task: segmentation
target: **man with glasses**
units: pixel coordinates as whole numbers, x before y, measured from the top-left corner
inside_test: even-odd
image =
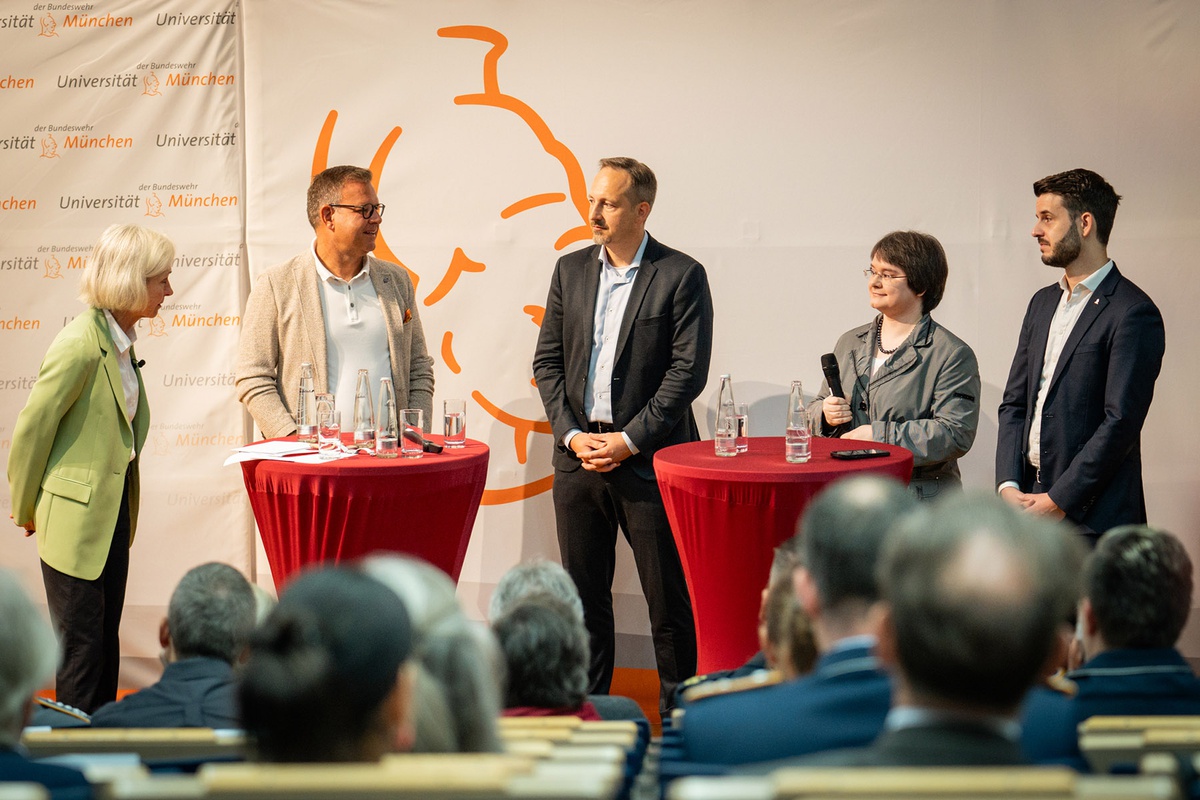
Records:
[[[1040,179],[1033,186],[1036,198],[1036,221],[1031,233],[1039,243],[1043,264],[1064,270],[1058,282],[1038,291],[1029,304],[999,410],[996,479],[1001,496],[1029,512],[1073,522],[1091,541],[1115,525],[1147,522],[1142,480],[1140,433],[1150,406],[1165,347],[1164,319],[1152,299],[1120,272],[1106,251],[1120,197],[1109,183],[1093,171],[1077,169]]]
[[[403,268],[372,256],[385,207],[379,202],[369,169],[338,165],[315,175],[308,190],[307,215],[316,235],[310,250],[261,274],[250,294],[243,317],[235,382],[237,395],[266,437],[286,436],[296,432],[295,413],[302,362],[314,365],[314,390],[334,393],[336,407],[349,409],[354,398],[358,369],[367,369],[374,386],[383,377],[391,378],[400,408],[422,408],[427,420],[432,418],[433,359],[428,355],[411,278]]]

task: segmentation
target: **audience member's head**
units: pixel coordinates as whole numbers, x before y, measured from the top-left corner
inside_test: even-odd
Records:
[[[759,644],[768,667],[779,670],[789,679],[809,672],[816,656],[815,644],[809,619],[797,602],[793,582],[793,573],[801,562],[798,550],[798,537],[794,537],[775,548],[767,587],[763,588],[758,631]]]
[[[243,673],[240,696],[244,727],[255,740],[259,759],[274,762],[372,762],[393,749],[403,749],[411,739],[411,679],[406,663],[410,657],[412,632],[408,616],[398,595],[370,576],[346,566],[320,568],[301,575],[286,586],[275,609],[252,636],[250,654]]]
[[[790,575],[786,579],[776,582],[769,588],[764,606],[765,625],[760,626],[760,643],[768,666],[779,671],[787,681],[808,673],[812,670],[818,655],[811,622],[797,598]]]
[[[493,593],[489,605],[489,619],[495,621],[524,598],[534,594],[547,594],[557,598],[573,608],[579,617],[583,619],[583,605],[577,589],[571,577],[559,563],[538,558],[518,564],[510,569],[502,576]]]
[[[807,507],[798,525],[803,548],[802,566],[797,569],[796,587],[804,610],[812,621],[819,650],[824,650],[841,638],[866,632],[869,611],[879,596],[876,574],[876,565],[889,528],[899,519],[916,508],[918,502],[895,480],[877,476],[859,476],[840,481],[822,491]]]
[[[34,695],[53,677],[58,659],[58,646],[52,629],[39,613],[24,591],[15,575],[4,569],[0,569],[0,746],[11,747],[17,743],[30,712]]]
[[[443,571],[415,557],[380,553],[364,560],[363,569],[396,593],[403,602],[412,621],[415,669],[414,704],[416,736],[411,749],[417,752],[498,752],[501,748],[497,722],[500,713],[503,675],[498,647],[486,626],[467,619],[458,603],[453,582]]]
[[[993,495],[966,494],[923,508],[901,520],[889,535],[878,566],[884,612],[881,616],[878,654],[898,670],[893,705],[927,706],[971,714],[1011,715],[1051,660],[1061,656],[1059,631],[1074,600],[1082,555],[1077,536],[1063,526],[1017,510]]]
[[[505,698],[506,709],[527,707],[568,711],[579,709],[587,699],[589,652],[588,637],[582,621],[571,606],[548,594],[534,594],[525,597],[493,622],[493,630],[499,642],[507,664],[508,682]]]
[[[1104,534],[1085,563],[1080,614],[1085,655],[1089,658],[1111,649],[1171,648],[1175,646],[1189,615],[1193,590],[1192,563],[1182,543],[1171,534],[1144,526],[1131,525],[1115,528]]]
[[[174,661],[200,657],[215,658],[234,665],[244,654],[249,635],[255,624],[256,606],[253,590],[242,574],[229,565],[213,562],[192,568],[183,576],[170,598],[167,617],[160,632],[161,643],[168,653],[168,661]]]

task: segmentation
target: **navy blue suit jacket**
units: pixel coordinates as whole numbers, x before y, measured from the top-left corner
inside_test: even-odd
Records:
[[[53,800],[81,800],[93,797],[92,788],[80,771],[57,765],[39,763],[12,749],[0,747],[0,782],[28,782],[41,784],[47,788]]]
[[[1041,431],[1041,482],[1070,521],[1097,534],[1117,525],[1147,521],[1142,482],[1140,433],[1150,406],[1165,347],[1164,325],[1160,312],[1151,299],[1114,267],[1086,305],[1066,342],[1051,380],[1043,409]],[[1037,292],[1029,303],[998,415],[999,428],[996,461],[996,482],[1015,481],[1028,491],[1025,473],[1030,425],[1034,411],[1051,320],[1063,293],[1056,283]]]
[[[707,384],[713,324],[713,307],[705,270],[694,258],[663,245],[650,236],[633,284],[618,335],[612,378],[612,422],[616,430],[627,434],[639,451],[626,462],[643,479],[654,480],[652,456],[661,447],[700,439],[691,404]],[[587,431],[588,419],[584,412],[584,394],[591,358],[595,312],[600,276],[599,244],[560,257],[554,270],[533,362],[533,372],[555,439],[553,462],[557,470],[576,470],[582,462],[561,443],[564,436],[573,428]]]
[[[91,727],[155,728],[166,727],[241,728],[236,703],[236,682],[230,663],[215,658],[195,657],[169,664],[158,682],[118,701],[106,704],[92,714]]]
[[[1185,659],[1174,648],[1112,650],[1100,654],[1067,676],[1079,687],[1074,698],[1031,695],[1026,704],[1022,722],[1024,750],[1028,758],[1039,763],[1084,764],[1076,733],[1077,724],[1093,716],[1113,716],[1200,715],[1200,682]]]
[[[700,700],[688,706],[681,724],[683,750],[687,761],[733,765],[786,758],[826,750],[869,745],[880,733],[892,699],[889,680],[867,646],[855,646],[822,654],[812,673],[791,682]]]

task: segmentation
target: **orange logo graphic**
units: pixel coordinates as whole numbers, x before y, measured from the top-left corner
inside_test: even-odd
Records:
[[[538,207],[570,201],[580,218],[580,224],[561,232],[553,242],[553,250],[560,250],[574,243],[589,240],[587,189],[585,176],[577,159],[566,144],[558,140],[544,120],[525,102],[501,91],[498,74],[499,60],[508,47],[507,37],[492,28],[481,26],[455,26],[438,29],[441,38],[471,40],[492,45],[483,58],[483,92],[456,95],[454,102],[460,106],[487,106],[507,111],[517,116],[533,134],[544,152],[560,163],[567,191],[544,192],[520,199],[498,211],[504,220]],[[513,430],[513,453],[519,465],[527,462],[529,438],[535,433],[553,435],[549,422],[522,417],[508,412],[476,388],[470,395],[484,412]],[[424,305],[431,306],[446,298],[467,275],[485,271],[488,265],[472,259],[459,246],[451,255],[449,264],[437,285],[424,297]],[[496,505],[521,501],[546,491],[553,485],[553,474],[511,487],[484,489],[482,505]],[[330,145],[339,113],[333,109],[328,115],[316,142],[312,166],[313,175],[328,167]],[[377,189],[383,168],[403,129],[395,126],[381,142],[369,166]],[[453,374],[460,374],[462,369],[453,352],[453,330],[447,330],[442,339],[440,353],[442,361]],[[408,270],[415,287],[421,278],[392,252],[380,232],[375,254]],[[540,326],[545,309],[533,305],[522,308],[520,314]]]
[[[165,321],[161,316],[157,315],[155,317],[151,318],[149,323],[150,327],[149,335],[155,337],[160,337],[167,336],[166,325]]]
[[[53,15],[48,12],[40,19],[40,29],[39,36],[49,38],[58,36],[56,29],[57,23]]]
[[[56,256],[52,255],[44,260],[45,271],[44,278],[53,279],[59,279],[63,277],[61,273],[62,266]]]
[[[151,192],[153,193],[145,198],[146,209],[145,216],[152,217],[164,217],[165,215],[162,211],[162,202],[158,197],[156,192]]]
[[[153,444],[153,454],[156,456],[165,456],[169,454],[170,448],[170,442],[167,436],[162,431],[156,431],[154,435]]]
[[[161,94],[159,81],[154,72],[151,72],[143,77],[143,83],[144,89],[142,94],[148,96],[160,96]]]
[[[58,144],[55,138],[52,134],[48,133],[41,141],[42,148],[42,152],[39,157],[44,158],[51,159],[59,157],[58,151]]]

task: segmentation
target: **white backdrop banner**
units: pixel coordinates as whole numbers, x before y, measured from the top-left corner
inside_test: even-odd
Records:
[[[2,117],[0,121],[0,341],[3,345],[0,440],[3,447],[49,338],[75,312],[76,269],[103,225],[132,218],[159,226],[179,243],[175,302],[141,340],[154,415],[153,481],[143,499],[146,524],[133,553],[131,608],[160,606],[176,577],[194,563],[216,557],[250,568],[252,534],[237,473],[217,466],[243,425],[230,382],[241,303],[249,278],[307,248],[313,236],[304,213],[305,189],[314,170],[347,162],[373,168],[387,212],[378,253],[412,272],[437,375],[436,399],[468,397],[469,435],[491,445],[489,482],[460,582],[460,597],[481,614],[495,581],[510,565],[534,555],[557,556],[549,489],[551,441],[529,367],[554,259],[586,242],[586,194],[599,157],[630,154],[656,169],[661,189],[648,227],[658,239],[693,255],[708,267],[717,312],[712,375],[696,410],[706,432],[719,373],[732,372],[739,400],[750,401],[752,435],[780,434],[788,382],[800,378],[811,396],[820,386],[819,358],[843,332],[872,318],[861,274],[872,244],[889,230],[913,228],[935,234],[947,248],[952,274],[936,318],[975,348],[983,378],[983,416],[974,449],[961,463],[967,486],[991,490],[997,408],[1028,298],[1057,277],[1041,263],[1031,236],[1034,179],[1080,165],[1104,174],[1124,197],[1109,248],[1123,272],[1156,299],[1166,320],[1168,347],[1142,449],[1151,522],[1179,534],[1200,556],[1200,432],[1190,423],[1200,329],[1191,320],[1200,292],[1186,265],[1200,244],[1200,7],[1189,0],[1061,3],[858,0],[833,4],[814,0],[620,0],[603,6],[557,0],[425,2],[414,0],[265,0],[184,7],[182,2],[8,3],[0,20]],[[624,545],[615,586],[621,666],[652,666],[644,604]],[[32,546],[16,540],[0,561],[37,576]],[[142,656],[153,647],[131,619],[124,632]],[[1184,651],[1200,656],[1200,635],[1187,633]]]
[[[169,235],[178,250],[171,280],[175,291],[156,318],[139,323],[137,347],[151,409],[150,435],[142,459],[143,486],[140,527],[133,550],[122,638],[123,682],[137,685],[157,672],[157,628],[171,590],[185,570],[207,560],[222,560],[248,570],[252,553],[248,516],[238,473],[220,469],[228,450],[243,441],[243,416],[229,400],[232,390],[232,354],[239,330],[243,275],[243,144],[238,6],[230,0],[211,2],[200,12],[195,2],[37,3],[6,1],[0,27],[5,66],[0,69],[4,113],[0,119],[0,281],[0,350],[4,351],[0,391],[0,434],[6,457],[12,428],[51,339],[83,306],[77,299],[80,273],[100,232],[112,223],[140,223]],[[37,598],[43,598],[35,544],[12,528],[0,562],[21,572]]]

